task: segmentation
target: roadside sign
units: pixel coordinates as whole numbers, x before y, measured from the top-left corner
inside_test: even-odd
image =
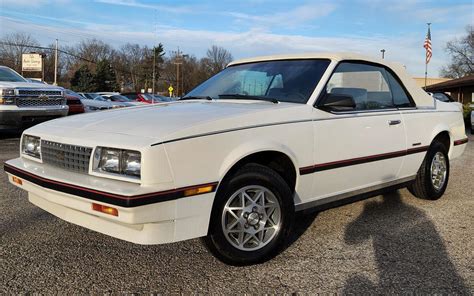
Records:
[[[153,93],[152,88],[148,88],[147,91],[148,93],[152,93],[152,91]]]
[[[174,88],[170,85],[168,89],[169,93],[169,96],[172,97],[173,92]]]
[[[37,53],[29,53],[25,54],[22,54],[22,71],[36,71],[41,72],[43,68],[42,67],[43,62],[42,55]]]

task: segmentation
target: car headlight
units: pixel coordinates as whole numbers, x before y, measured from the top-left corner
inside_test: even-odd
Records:
[[[15,93],[15,89],[6,88],[2,88],[1,90],[0,88],[0,104],[7,105],[14,104],[15,102],[15,97],[14,99]]]
[[[15,94],[15,89],[9,88],[3,88],[1,89],[0,90],[0,97],[14,96]]]
[[[141,153],[137,151],[117,149],[115,148],[97,147],[94,154],[94,170],[96,171],[128,176],[140,178],[141,174]]]
[[[24,135],[22,139],[22,149],[21,149],[23,154],[31,156],[37,158],[41,158],[41,153],[40,138],[38,137],[28,135]]]

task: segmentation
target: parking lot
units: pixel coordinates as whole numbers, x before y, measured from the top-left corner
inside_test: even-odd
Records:
[[[312,293],[332,292],[365,294],[412,293],[472,294],[474,290],[474,234],[473,230],[474,212],[474,137],[469,134],[470,140],[463,156],[451,163],[450,183],[445,195],[439,201],[427,201],[416,199],[406,189],[322,212],[300,216],[290,245],[281,255],[264,264],[248,267],[233,267],[225,265],[209,254],[198,239],[165,245],[141,246],[118,240],[63,221],[30,204],[25,192],[9,184],[1,166],[0,173],[0,294],[41,292],[45,294],[56,293],[197,293],[252,294],[273,293]],[[0,136],[0,162],[18,156],[19,140],[17,136]]]

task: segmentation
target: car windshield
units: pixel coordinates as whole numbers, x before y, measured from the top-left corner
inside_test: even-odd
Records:
[[[94,93],[90,93],[87,95],[91,95],[90,96],[93,100],[102,101],[106,101],[108,100],[100,95]]]
[[[330,60],[316,59],[310,60],[292,60],[270,61],[242,64],[231,66],[225,69],[200,85],[186,95],[183,99],[203,98],[208,99],[243,99],[281,101],[295,103],[306,103],[314,90],[329,64]]]
[[[151,100],[149,101],[153,100],[156,100],[156,98],[151,94],[146,93],[142,93],[142,96],[147,100]]]
[[[13,82],[27,82],[24,78],[15,72],[7,68],[0,68],[0,81]]]

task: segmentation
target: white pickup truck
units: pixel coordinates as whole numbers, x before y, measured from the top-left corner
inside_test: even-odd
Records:
[[[63,93],[63,89],[59,87],[45,84],[32,83],[13,70],[4,66],[0,66],[0,131],[5,130],[15,130],[24,128],[55,118],[66,116],[68,112],[68,107]]]

